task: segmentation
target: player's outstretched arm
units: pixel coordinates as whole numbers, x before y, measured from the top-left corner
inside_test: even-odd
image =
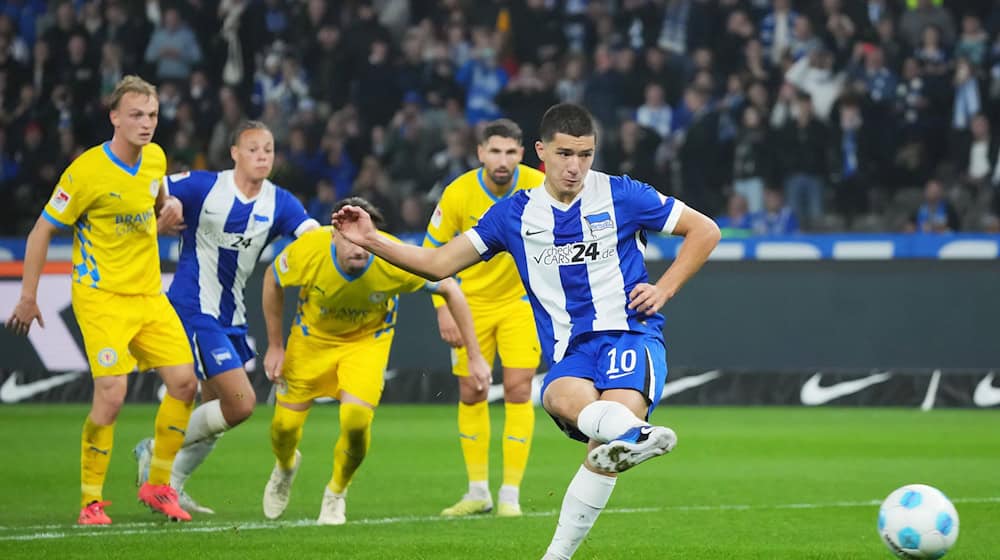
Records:
[[[685,238],[675,260],[655,284],[638,284],[630,294],[629,309],[635,309],[648,315],[655,313],[699,270],[719,242],[721,235],[719,228],[710,218],[689,207],[685,207],[672,233]]]
[[[361,208],[349,205],[342,208],[331,216],[333,224],[347,239],[400,268],[433,281],[440,281],[480,261],[480,256],[466,236],[462,235],[457,236],[443,246],[435,248],[426,248],[396,243],[378,234],[368,214]]]
[[[284,355],[284,340],[282,328],[282,316],[284,304],[284,293],[282,287],[277,283],[273,269],[265,272],[263,283],[262,305],[268,340],[268,345],[264,360],[264,369],[268,379],[274,382],[282,376],[282,370]]]
[[[446,278],[438,283],[436,293],[444,297],[448,308],[457,325],[467,351],[469,366],[469,374],[476,382],[476,389],[481,390],[489,386],[491,379],[490,366],[482,356],[476,335],[471,311],[468,306],[467,301],[457,282],[451,278]]]
[[[19,300],[6,326],[19,335],[25,335],[29,332],[32,322],[37,320],[40,326],[44,328],[44,321],[37,303],[37,292],[39,280],[47,257],[47,252],[52,238],[57,230],[56,226],[40,215],[27,238],[22,277],[22,288]]]

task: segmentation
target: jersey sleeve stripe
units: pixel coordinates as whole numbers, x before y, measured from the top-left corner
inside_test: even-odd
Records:
[[[480,255],[485,254],[488,250],[488,248],[484,242],[479,234],[474,229],[470,229],[465,232],[465,234],[472,243],[474,247]]]
[[[277,284],[279,287],[283,287],[280,276],[278,273],[276,266],[277,266],[277,261],[275,261],[275,262],[271,267],[271,271],[273,274]]]
[[[428,232],[425,235],[425,239],[429,241],[436,247],[438,247],[444,245],[444,242],[440,241],[435,238]]]
[[[300,223],[296,228],[293,235],[297,238],[306,232],[312,229],[321,227],[318,221],[311,218],[307,218]]]
[[[55,226],[60,229],[65,229],[70,227],[70,224],[66,224],[60,221],[49,213],[47,210],[43,210],[42,215],[46,220]]]
[[[680,218],[685,206],[680,200],[672,199],[673,204],[669,214],[662,230],[663,233],[672,234]]]

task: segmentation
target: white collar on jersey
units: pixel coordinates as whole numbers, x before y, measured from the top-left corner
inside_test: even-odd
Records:
[[[579,201],[587,191],[593,188],[596,178],[596,173],[591,169],[583,179],[583,186],[574,198],[568,203],[563,203],[556,199],[549,193],[544,184],[538,190],[552,206],[562,211],[566,211]]]
[[[219,172],[218,176],[220,181],[224,183],[234,194],[239,201],[244,204],[248,204],[255,201],[271,187],[271,182],[265,179],[260,190],[256,196],[252,197],[247,197],[235,184],[233,168]]]

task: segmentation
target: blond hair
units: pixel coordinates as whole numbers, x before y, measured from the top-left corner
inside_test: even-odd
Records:
[[[108,105],[111,110],[116,110],[123,96],[127,93],[134,93],[153,97],[157,97],[157,91],[155,86],[136,75],[125,75],[118,83],[109,98]]]

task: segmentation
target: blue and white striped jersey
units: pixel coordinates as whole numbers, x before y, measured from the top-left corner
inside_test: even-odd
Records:
[[[245,328],[246,320],[244,296],[245,283],[265,247],[277,237],[289,235],[298,236],[316,222],[308,217],[302,205],[291,193],[265,180],[259,194],[253,199],[246,198],[234,184],[232,169],[220,172],[196,171],[171,175],[165,178],[169,193],[181,200],[186,228],[182,233],[180,255],[176,273],[167,294],[182,320],[194,314],[204,314],[216,318],[221,326]]]
[[[572,340],[582,334],[601,331],[636,331],[662,336],[663,316],[658,314],[649,317],[628,308],[628,295],[637,284],[649,282],[644,263],[647,231],[671,233],[679,220],[684,204],[678,200],[660,194],[649,185],[624,176],[611,176],[591,170],[585,178],[583,189],[571,204],[563,204],[550,196],[544,186],[519,192],[493,206],[466,234],[485,261],[504,250],[513,256],[532,305],[544,356],[551,364],[561,360]]]

